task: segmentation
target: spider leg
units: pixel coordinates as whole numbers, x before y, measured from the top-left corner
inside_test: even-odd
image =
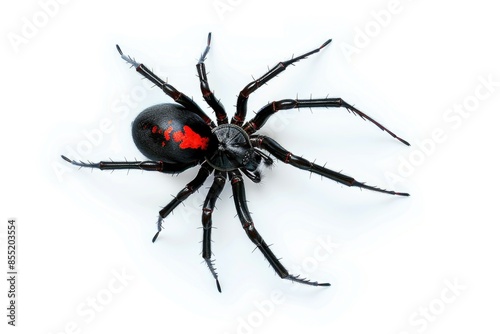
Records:
[[[63,155],[61,156],[64,160],[76,166],[88,168],[97,168],[101,170],[125,170],[135,169],[149,171],[157,171],[167,173],[178,173],[183,171],[189,168],[194,166],[196,164],[189,164],[183,165],[175,164],[171,164],[161,161],[101,161],[96,163],[90,162],[86,163],[81,161],[77,161],[70,159]]]
[[[309,99],[305,100],[299,99],[289,99],[271,102],[259,110],[254,117],[243,126],[244,130],[248,133],[251,134],[260,129],[273,114],[278,111],[295,108],[303,108],[334,107],[338,108],[343,107],[354,114],[359,116],[363,119],[371,122],[377,126],[382,130],[387,132],[392,136],[406,145],[410,146],[410,144],[405,140],[401,138],[372,118],[344,101],[340,98],[325,98],[321,99]]]
[[[243,228],[250,239],[257,247],[259,249],[275,271],[282,279],[286,279],[304,284],[316,286],[330,286],[330,283],[320,283],[302,278],[295,275],[291,275],[280,262],[270,249],[269,247],[255,228],[254,224],[250,215],[246,202],[245,190],[242,175],[238,170],[229,171],[232,187],[234,200],[238,216],[241,222]]]
[[[157,86],[162,89],[164,93],[171,97],[173,100],[199,116],[213,129],[215,125],[211,120],[207,114],[190,98],[183,93],[178,91],[176,88],[169,84],[164,81],[155,74],[143,64],[138,62],[134,59],[128,55],[124,55],[120,47],[117,44],[116,47],[121,56],[126,62],[130,64],[141,74],[147,79]]]
[[[212,255],[211,246],[212,214],[217,200],[224,187],[226,180],[226,172],[219,171],[215,171],[214,176],[214,181],[204,202],[202,214],[203,235],[202,248],[202,256],[216,281],[218,291],[221,292],[221,288],[219,283],[218,278],[214,265],[214,260],[210,259]]]
[[[200,86],[203,96],[205,100],[214,111],[216,115],[218,125],[228,123],[227,115],[223,106],[215,97],[209,86],[208,81],[206,70],[204,62],[208,53],[210,49],[211,37],[211,33],[209,33],[208,38],[207,45],[196,66],[200,81]]]
[[[159,211],[159,217],[157,222],[157,226],[158,230],[154,237],[153,236],[152,242],[155,242],[158,236],[162,229],[162,220],[166,217],[181,203],[197,190],[198,190],[212,172],[214,167],[209,166],[205,161],[201,166],[199,171],[195,178],[184,187],[163,209]]]
[[[258,135],[251,136],[251,143],[256,147],[264,149],[274,156],[278,159],[297,168],[305,170],[328,178],[350,187],[354,186],[379,192],[393,195],[408,196],[410,194],[386,190],[372,186],[370,186],[358,181],[351,177],[331,170],[311,162],[301,157],[295,155],[285,149],[274,140],[266,136]]]
[[[247,111],[247,102],[250,94],[256,91],[257,89],[282,72],[290,65],[301,60],[306,58],[310,55],[318,52],[330,43],[332,39],[329,39],[318,48],[297,57],[295,57],[287,61],[280,62],[259,78],[249,83],[240,93],[238,97],[237,104],[237,109],[236,113],[233,117],[231,123],[238,125],[242,125],[245,119]]]

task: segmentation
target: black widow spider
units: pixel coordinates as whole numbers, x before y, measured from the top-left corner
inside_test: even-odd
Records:
[[[228,177],[231,183],[235,207],[243,228],[250,239],[262,253],[280,278],[315,286],[329,286],[329,283],[318,283],[289,273],[274,254],[254,226],[247,204],[242,173],[254,182],[260,182],[261,178],[260,169],[261,165],[270,166],[273,162],[272,158],[261,151],[265,150],[280,161],[293,166],[325,177],[350,187],[354,186],[392,195],[410,196],[409,194],[382,189],[359,182],[349,176],[330,170],[291,153],[271,138],[253,133],[260,129],[273,114],[281,110],[296,108],[343,107],[354,114],[373,123],[406,145],[410,144],[399,137],[376,121],[339,98],[305,99],[287,99],[271,102],[260,109],[251,120],[244,123],[247,112],[247,102],[250,95],[289,66],[318,52],[330,43],[330,38],[318,48],[299,56],[279,63],[258,79],[254,80],[241,90],[237,100],[236,111],[230,122],[223,106],[215,97],[209,86],[204,62],[210,49],[211,33],[209,33],[207,45],[196,66],[204,99],[215,112],[217,126],[194,101],[160,78],[144,65],[123,53],[118,45],[116,47],[122,58],[147,79],[160,88],[177,103],[168,103],[156,105],[146,109],[139,114],[132,124],[132,136],[137,148],[151,161],[102,161],[98,163],[76,161],[63,156],[61,157],[75,166],[97,168],[102,170],[135,169],[168,173],[179,173],[196,165],[201,165],[196,177],[183,188],[159,213],[157,224],[158,231],[152,241],[155,242],[162,228],[162,222],[180,203],[200,188],[210,174],[214,173],[214,180],[203,205],[202,214],[203,237],[202,246],[202,256],[215,280],[219,293],[221,289],[212,257],[211,244],[212,215],[216,201],[221,193]]]

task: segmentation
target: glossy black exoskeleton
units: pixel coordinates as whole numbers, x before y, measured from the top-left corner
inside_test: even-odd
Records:
[[[148,158],[153,160],[160,161],[170,165],[169,171],[177,172],[181,172],[200,163],[208,156],[212,155],[217,147],[217,138],[212,132],[211,128],[196,114],[190,112],[185,108],[176,104],[160,104],[148,108],[141,112],[136,118],[132,124],[132,136],[135,144],[141,153]]]

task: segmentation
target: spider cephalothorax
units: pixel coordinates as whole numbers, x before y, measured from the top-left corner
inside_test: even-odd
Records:
[[[62,156],[64,160],[81,167],[98,168],[102,170],[127,169],[136,169],[169,173],[178,173],[200,164],[199,173],[159,213],[157,224],[157,232],[153,238],[154,242],[162,228],[163,219],[169,215],[177,206],[200,187],[213,172],[214,180],[203,205],[202,214],[203,236],[202,255],[216,282],[218,290],[221,291],[218,277],[213,264],[211,244],[212,215],[216,202],[228,178],[231,183],[236,210],[243,228],[250,239],[262,253],[275,271],[281,278],[305,284],[317,286],[329,286],[329,283],[320,283],[293,275],[288,272],[269,248],[255,227],[246,203],[243,174],[255,183],[260,181],[260,165],[272,165],[273,160],[264,150],[277,159],[293,166],[325,177],[350,187],[354,186],[394,195],[408,196],[408,194],[382,189],[359,182],[349,176],[328,169],[293,154],[269,137],[255,134],[273,114],[281,110],[297,108],[342,107],[366,120],[370,121],[403,143],[409,145],[406,141],[402,139],[373,119],[339,98],[307,99],[288,99],[271,102],[260,109],[251,120],[245,123],[248,97],[257,89],[283,71],[290,65],[319,51],[332,41],[327,41],[318,48],[302,55],[279,63],[261,77],[253,81],[241,90],[237,100],[236,111],[230,122],[223,106],[215,97],[209,86],[204,62],[210,49],[211,35],[209,33],[207,45],[196,67],[203,97],[216,114],[217,126],[194,101],[161,79],[145,66],[129,56],[124,55],[118,45],[117,48],[122,58],[134,67],[141,74],[161,89],[176,102],[156,105],[146,109],[139,114],[132,125],[132,135],[137,148],[151,161],[135,161],[87,163],[75,161]]]

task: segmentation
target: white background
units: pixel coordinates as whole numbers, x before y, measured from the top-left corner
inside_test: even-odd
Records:
[[[496,206],[499,105],[500,57],[498,12],[490,1],[318,1],[296,2],[251,0],[163,1],[69,1],[65,3],[32,0],[12,3],[1,12],[2,32],[2,129],[1,133],[2,251],[5,255],[7,218],[18,219],[18,331],[25,333],[193,332],[222,333],[330,332],[335,333],[410,333],[497,332],[499,307],[499,222]],[[279,163],[266,172],[262,184],[246,183],[248,202],[258,229],[292,273],[303,273],[310,279],[333,283],[329,288],[301,286],[279,279],[247,238],[236,217],[230,187],[226,186],[214,215],[213,249],[223,291],[221,295],[201,258],[200,208],[207,190],[205,186],[165,221],[165,228],[155,244],[151,243],[158,211],[197,173],[195,168],[175,177],[149,172],[81,170],[60,160],[60,154],[92,161],[142,158],[130,138],[130,124],[138,112],[150,105],[170,100],[121,61],[115,43],[207,108],[201,97],[194,67],[210,30],[213,34],[213,47],[206,62],[211,86],[232,116],[238,90],[277,62],[313,49],[332,37],[329,47],[292,67],[250,97],[249,110],[254,112],[270,100],[296,97],[342,97],[413,144],[408,148],[367,122],[340,109],[300,110],[277,115],[261,130],[293,152],[371,184],[412,193],[406,198],[352,189]],[[3,278],[0,285],[2,327],[6,326],[7,284]],[[495,84],[489,88],[481,83],[488,78]],[[116,280],[117,273],[124,275],[123,281]],[[431,142],[437,132],[440,140]]]

